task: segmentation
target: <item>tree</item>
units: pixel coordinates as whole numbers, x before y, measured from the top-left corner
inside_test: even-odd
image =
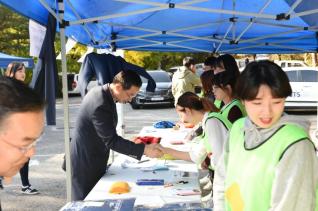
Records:
[[[0,5],[0,21],[1,19],[0,26],[0,51],[5,53],[14,55],[19,56],[29,56],[29,42],[28,23],[28,19],[18,14],[13,12],[5,7]]]
[[[142,52],[132,51],[125,51],[125,60],[129,62],[140,66],[145,68],[146,69],[161,69],[166,70],[174,66],[178,66],[182,65],[182,61],[184,57],[189,56],[193,57],[196,62],[196,63],[200,63],[204,62],[205,58],[209,56],[211,54],[205,53],[186,53],[164,52],[152,52],[146,51]]]

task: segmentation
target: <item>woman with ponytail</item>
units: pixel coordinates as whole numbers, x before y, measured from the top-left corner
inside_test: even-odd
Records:
[[[212,173],[222,153],[224,143],[228,135],[228,131],[231,127],[231,123],[224,117],[220,114],[215,106],[209,99],[205,98],[200,98],[195,94],[190,92],[186,92],[178,98],[178,101],[176,106],[176,110],[179,115],[182,122],[187,123],[197,124],[202,123],[203,134],[200,137],[201,140],[197,144],[193,146],[189,152],[180,151],[165,147],[161,147],[163,152],[172,156],[177,159],[185,160],[194,162],[200,166],[205,160],[208,157],[210,161],[208,167],[211,172]],[[212,181],[213,177],[210,178]]]

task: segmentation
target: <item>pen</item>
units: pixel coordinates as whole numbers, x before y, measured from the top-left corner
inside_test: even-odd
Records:
[[[151,160],[147,159],[145,160],[139,161],[138,164],[141,163],[147,162]]]

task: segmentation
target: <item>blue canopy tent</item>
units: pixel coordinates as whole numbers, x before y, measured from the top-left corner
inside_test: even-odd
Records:
[[[26,58],[13,56],[5,54],[0,52],[0,68],[5,68],[12,62],[20,62],[24,63],[25,67],[30,68],[32,68],[34,64],[33,59],[31,58]]]
[[[58,6],[55,0],[1,0],[0,2],[22,14],[43,24],[47,22],[48,12],[54,13],[57,19],[66,26],[66,36],[71,37],[78,42],[98,48],[117,48],[127,50],[167,51],[237,53],[290,53],[317,52],[318,4],[313,0],[259,0],[255,1],[241,0],[113,0],[106,1],[96,0],[64,0],[64,18],[59,18],[56,12]]]
[[[315,0],[179,0],[64,0],[1,0],[0,3],[44,25],[47,23],[48,13],[52,14],[57,19],[61,36],[62,56],[63,84],[65,143],[66,154],[69,152],[69,128],[68,121],[66,72],[65,45],[65,35],[83,44],[97,48],[104,48],[145,51],[203,52],[222,53],[289,53],[318,52],[318,5]],[[68,187],[67,199],[70,200],[70,191]],[[70,166],[68,155],[67,157],[67,166]],[[67,183],[69,188],[70,177],[68,176]]]

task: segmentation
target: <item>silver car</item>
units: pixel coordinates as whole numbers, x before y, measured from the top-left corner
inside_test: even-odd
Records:
[[[141,76],[142,82],[142,86],[138,94],[132,99],[131,104],[131,105],[133,109],[137,109],[143,106],[148,105],[173,105],[174,103],[174,98],[172,94],[172,82],[170,77],[168,73],[162,70],[154,70],[152,71],[147,71],[152,77],[155,81],[156,83],[156,87],[155,92],[147,92],[146,89],[147,84],[148,80],[142,77]]]

